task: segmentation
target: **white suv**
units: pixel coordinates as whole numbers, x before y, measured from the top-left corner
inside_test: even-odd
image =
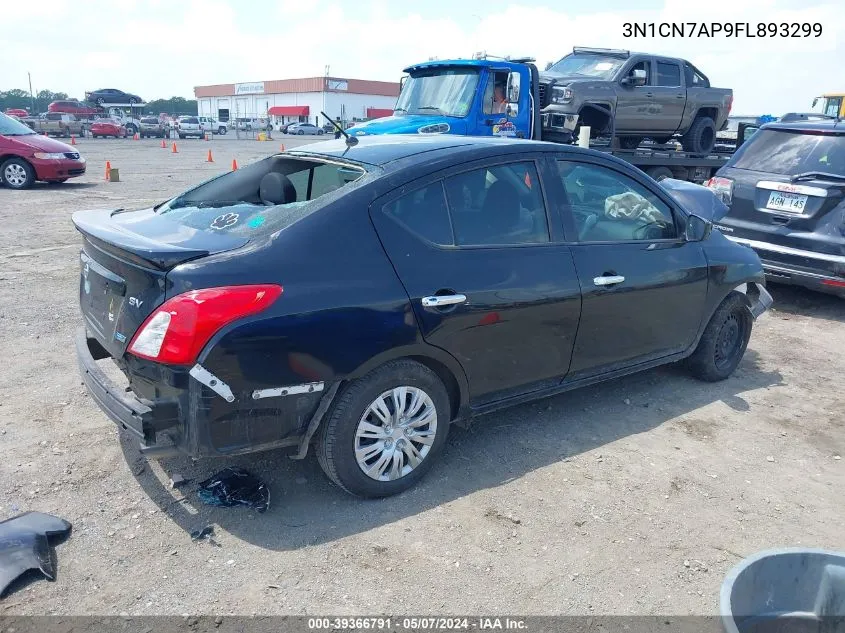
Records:
[[[195,118],[197,118],[203,131],[215,134],[225,135],[228,132],[225,123],[219,122],[213,118],[200,116]]]
[[[180,117],[178,121],[178,125],[177,129],[179,138],[183,139],[189,136],[194,136],[198,138],[202,138],[206,132],[203,129],[197,116],[187,116],[185,117]]]

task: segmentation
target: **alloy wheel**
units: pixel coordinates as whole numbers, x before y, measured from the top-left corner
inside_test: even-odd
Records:
[[[3,173],[3,178],[6,183],[13,187],[22,187],[27,181],[28,176],[26,171],[23,166],[14,163],[7,166]]]

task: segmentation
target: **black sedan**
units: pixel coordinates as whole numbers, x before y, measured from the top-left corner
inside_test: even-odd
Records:
[[[85,100],[91,103],[95,103],[99,105],[128,104],[132,105],[143,103],[143,100],[137,95],[126,93],[120,90],[107,88],[85,93]]]
[[[751,136],[708,184],[730,207],[730,213],[719,222],[719,229],[734,241],[750,246],[760,255],[767,277],[772,281],[800,286],[845,297],[845,123],[835,120],[812,122],[798,119],[792,122],[767,124]]]
[[[209,181],[151,209],[76,212],[72,219],[83,236],[79,293],[83,320],[76,343],[82,375],[95,401],[118,424],[136,436],[146,454],[228,455],[284,446],[295,447],[303,458],[313,440],[322,469],[343,489],[366,497],[398,493],[419,481],[442,450],[451,424],[491,411],[685,358],[692,374],[708,382],[728,378],[743,357],[755,318],[771,304],[758,255],[712,230],[711,216],[726,209],[707,188],[671,180],[658,184],[621,160],[590,150],[538,142],[434,135],[362,138],[356,146],[334,140],[279,154]],[[128,388],[114,384],[97,362],[111,358],[128,378]]]

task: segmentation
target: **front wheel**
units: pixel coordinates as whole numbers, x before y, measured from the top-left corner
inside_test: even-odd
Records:
[[[0,170],[0,182],[13,189],[26,189],[32,186],[35,181],[35,172],[32,166],[27,162],[21,158],[13,157],[4,162]]]
[[[218,128],[218,134],[221,135],[225,135],[227,131],[226,127],[221,126],[221,127]]]
[[[746,304],[745,298],[740,292],[732,292],[719,306],[707,325],[696,349],[687,360],[687,365],[692,375],[704,381],[715,382],[726,379],[734,372],[745,352],[751,335],[753,319],[751,313]]]
[[[429,368],[410,360],[397,360],[389,363],[354,381],[341,391],[319,433],[316,450],[319,463],[330,479],[349,493],[364,497],[383,497],[399,493],[416,484],[426,473],[444,447],[451,417],[449,396],[439,377]]]
[[[300,130],[296,133],[299,135],[303,135],[305,134],[304,130]]]

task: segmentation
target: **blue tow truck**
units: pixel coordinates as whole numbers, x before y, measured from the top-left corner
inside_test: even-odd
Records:
[[[570,143],[577,141],[579,116],[555,112],[556,97],[566,89],[550,85],[545,73],[539,72],[532,58],[510,59],[479,55],[472,59],[464,59],[428,61],[405,68],[400,92],[393,115],[357,124],[347,130],[353,136],[389,134],[447,134],[512,137]],[[696,154],[681,150],[667,134],[664,139],[646,140],[646,134],[639,138],[615,134],[616,119],[623,116],[621,100],[609,100],[608,105],[594,104],[585,125],[607,115],[602,126],[593,125],[590,147],[613,154],[640,168],[657,180],[668,177],[696,182],[708,180],[728,160],[730,151],[715,147],[706,153]],[[607,49],[574,49],[585,54]],[[626,51],[610,51],[611,55],[632,55]],[[647,107],[638,114],[646,119],[650,114]],[[621,105],[618,113],[615,108],[618,101]]]

